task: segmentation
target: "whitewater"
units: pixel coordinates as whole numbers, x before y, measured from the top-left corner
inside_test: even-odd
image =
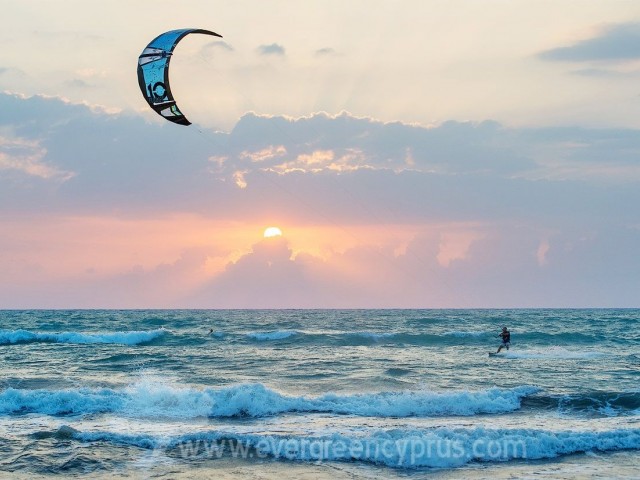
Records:
[[[406,478],[577,478],[638,478],[640,470],[640,310],[530,310],[250,310],[116,311],[112,310],[0,311],[0,477],[183,478]],[[493,359],[487,356],[499,346],[497,334],[504,325],[512,331],[512,349]]]

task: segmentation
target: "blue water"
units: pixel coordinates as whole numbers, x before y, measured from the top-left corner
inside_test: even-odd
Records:
[[[262,478],[331,478],[448,477],[501,478],[535,475],[566,479],[602,472],[606,476],[631,479],[640,473],[640,310],[345,310],[83,311],[0,311],[0,473],[63,476],[187,477],[236,478],[259,473]],[[512,348],[497,358],[487,357],[500,344],[496,336],[504,325],[512,332]]]

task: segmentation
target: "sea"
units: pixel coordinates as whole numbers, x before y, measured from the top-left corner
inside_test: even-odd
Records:
[[[50,478],[373,479],[640,478],[640,309],[487,310],[50,310],[0,311],[0,478]],[[498,335],[504,325],[511,331],[511,348],[496,357],[488,357],[501,344]]]

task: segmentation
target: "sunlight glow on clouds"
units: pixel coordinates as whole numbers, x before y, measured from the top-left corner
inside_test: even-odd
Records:
[[[225,40],[187,39],[172,61],[172,86],[193,127],[169,125],[146,107],[131,69],[142,47],[160,31],[175,28],[170,1],[159,0],[154,21],[147,21],[147,6],[121,1],[96,4],[72,0],[63,13],[54,2],[5,2],[4,48],[0,58],[0,190],[0,307],[380,307],[637,306],[640,283],[640,217],[640,105],[638,101],[640,4],[625,2],[549,2],[410,1],[372,6],[367,1],[279,2],[217,5],[198,0],[181,10],[182,22],[195,25],[211,17]],[[266,225],[279,225],[286,234],[263,238]]]
[[[74,174],[71,172],[66,172],[47,164],[43,161],[46,156],[46,149],[42,148],[37,141],[29,140],[17,137],[7,138],[0,136],[0,170],[12,170],[32,176],[39,177],[45,179],[54,179],[60,181],[64,181],[70,179]]]
[[[254,162],[260,162],[265,160],[269,160],[283,156],[287,153],[286,149],[283,145],[275,146],[271,145],[261,150],[254,152],[244,151],[240,153],[239,157],[242,159],[249,159]]]
[[[473,242],[483,237],[472,231],[455,231],[446,233],[441,236],[438,253],[436,257],[439,264],[444,267],[450,266],[452,262],[466,259],[469,253],[470,248]]]

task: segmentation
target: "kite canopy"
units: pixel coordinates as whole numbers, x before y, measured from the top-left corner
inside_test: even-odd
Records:
[[[208,30],[198,29],[180,29],[163,33],[148,44],[139,57],[137,72],[140,89],[149,106],[169,121],[185,126],[191,124],[178,108],[171,91],[169,81],[169,64],[174,49],[180,40],[187,35],[193,33],[205,34],[220,37],[217,33]]]

